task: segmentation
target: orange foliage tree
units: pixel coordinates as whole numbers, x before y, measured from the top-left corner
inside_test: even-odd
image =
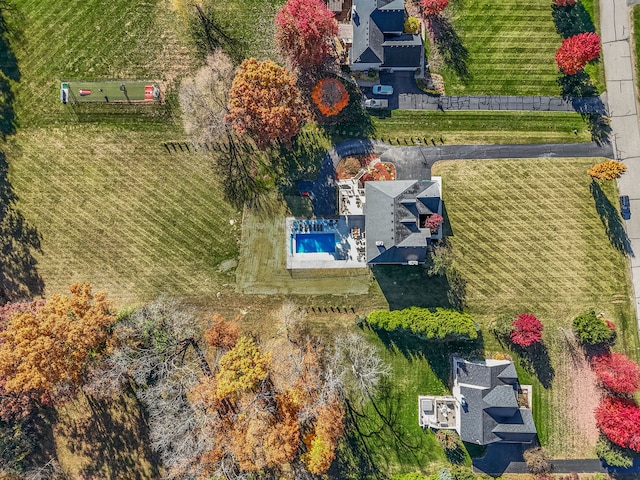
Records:
[[[621,174],[625,172],[627,168],[625,164],[621,162],[613,160],[609,160],[598,163],[586,171],[592,178],[600,180],[613,180],[620,177]]]
[[[311,95],[312,100],[322,114],[326,116],[335,116],[347,106],[349,101],[349,95],[344,85],[338,79],[332,78],[323,78],[313,87]]]
[[[334,398],[330,403],[323,405],[319,410],[318,417],[313,433],[306,436],[305,441],[307,448],[307,452],[301,458],[311,473],[320,474],[327,471],[335,457],[335,449],[338,441],[344,430],[343,421],[344,414],[340,403]]]
[[[297,135],[306,117],[306,110],[299,93],[294,75],[270,60],[261,61],[251,58],[243,61],[233,81],[229,94],[228,112],[226,119],[238,135],[247,134],[253,138],[259,148],[266,149],[278,141],[290,147],[292,138]]]
[[[17,312],[8,319],[6,327],[0,334],[0,374],[4,379],[4,389],[8,392],[38,392],[43,396],[56,396],[65,388],[78,386],[85,372],[85,368],[95,354],[101,351],[108,336],[108,330],[115,320],[105,295],[101,293],[92,294],[90,284],[74,284],[69,287],[71,296],[53,295],[40,309]]]
[[[42,403],[49,403],[50,398],[35,390],[28,391],[24,390],[19,392],[8,391],[5,387],[6,377],[0,373],[0,419],[6,422],[23,418],[28,416],[34,409],[38,405]],[[0,308],[0,332],[4,331],[10,318],[14,316],[28,311],[35,314],[44,304],[44,300],[18,303],[8,303]],[[0,346],[2,343],[2,339],[0,335]]]
[[[245,472],[270,471],[275,474],[295,460],[302,442],[301,431],[312,431],[312,437],[307,438],[311,449],[303,461],[311,473],[323,473],[328,469],[335,455],[336,444],[343,431],[343,415],[337,392],[325,386],[321,345],[309,341],[299,346],[284,338],[269,347],[269,352],[247,336],[240,336],[232,346],[218,342],[215,349],[223,352],[212,375],[202,376],[197,384],[188,392],[188,399],[194,410],[203,414],[206,419],[203,428],[211,442],[212,447],[201,456],[209,462],[205,474],[216,475],[223,459],[232,456],[238,469]],[[227,332],[230,328],[221,317],[216,317],[215,323]]]

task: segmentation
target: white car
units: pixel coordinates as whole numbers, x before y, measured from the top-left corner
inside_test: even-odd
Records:
[[[388,100],[386,99],[366,99],[364,103],[365,108],[380,109],[384,108],[388,108]]]
[[[389,85],[374,85],[372,89],[373,94],[380,95],[392,95],[393,93],[393,87]]]

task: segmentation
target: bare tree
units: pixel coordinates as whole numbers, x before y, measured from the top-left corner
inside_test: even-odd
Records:
[[[166,478],[190,478],[199,469],[196,460],[200,454],[211,447],[202,427],[212,422],[201,412],[196,412],[188,402],[187,393],[197,382],[202,375],[210,375],[211,371],[200,345],[201,331],[200,323],[194,312],[177,301],[166,298],[158,298],[155,302],[142,307],[121,319],[114,332],[116,346],[100,367],[92,372],[91,381],[85,390],[94,395],[101,390],[111,395],[123,384],[131,379],[135,382],[136,395],[145,407],[148,415],[151,445],[160,455],[167,472]]]
[[[179,99],[183,114],[183,121],[186,132],[200,142],[205,143],[216,143],[224,139],[227,128],[225,117],[227,113],[228,94],[234,75],[234,67],[230,57],[218,49],[206,57],[205,65],[199,69],[194,77],[185,79],[180,86]]]
[[[363,401],[372,399],[382,378],[390,374],[390,366],[384,363],[375,347],[366,341],[362,335],[355,333],[351,333],[334,338],[334,351],[330,362],[333,372],[337,376],[345,391],[351,398]]]

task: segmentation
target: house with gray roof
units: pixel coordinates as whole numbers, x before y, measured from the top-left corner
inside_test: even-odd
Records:
[[[424,49],[421,34],[404,34],[404,23],[406,16],[404,0],[353,0],[352,13],[352,44],[349,54],[351,69],[363,71],[372,68],[377,70],[386,69],[413,71],[424,66]]]
[[[441,188],[441,177],[433,177],[429,180],[369,181],[365,183],[365,194],[364,213],[366,224],[366,260],[368,265],[415,265],[422,264],[426,261],[428,247],[431,241],[442,238],[442,224],[434,234],[426,224],[427,219],[434,214],[442,214]]]
[[[537,433],[531,410],[532,393],[531,386],[520,385],[513,362],[506,360],[467,361],[460,358],[453,358],[453,397],[419,397],[419,416],[421,426],[438,429],[447,428],[457,430],[462,441],[482,445],[494,443],[531,443],[536,437]]]

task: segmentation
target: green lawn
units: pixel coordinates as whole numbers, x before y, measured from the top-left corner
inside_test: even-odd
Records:
[[[578,113],[527,112],[437,111],[396,111],[391,112],[390,116],[383,118],[372,117],[375,128],[375,136],[393,144],[405,144],[405,140],[411,144],[411,139],[420,139],[421,142],[434,140],[438,146],[443,140],[445,144],[471,144],[573,142],[590,141],[590,134]],[[572,133],[575,128],[577,134]]]
[[[390,381],[383,382],[375,401],[375,409],[372,403],[362,410],[367,416],[358,418],[356,431],[360,446],[373,453],[374,464],[388,475],[406,472],[419,471],[430,473],[447,464],[447,457],[430,430],[422,430],[418,422],[418,395],[448,395],[449,353],[455,351],[471,355],[480,344],[449,344],[429,343],[410,335],[378,333],[365,328],[363,333],[379,351],[383,360],[392,367]],[[337,461],[351,466],[352,470],[340,473],[346,478],[364,478],[362,470],[358,470],[351,457],[347,456],[344,450]],[[471,458],[463,451],[456,461],[469,464]]]
[[[639,59],[640,51],[640,6],[634,5],[632,8],[632,17],[633,39],[633,43],[634,53],[632,57],[635,66],[636,78],[636,82],[640,82],[640,57]]]
[[[450,3],[448,9],[454,29],[468,53],[467,65],[470,75],[468,81],[463,81],[449,68],[439,71],[444,77],[446,94],[451,95],[471,94],[512,95],[538,95],[559,96],[560,92],[556,80],[558,76],[554,55],[561,42],[561,37],[557,34],[551,13],[551,3],[546,0],[535,0],[528,2],[488,0],[481,2],[474,0],[461,0]],[[584,7],[593,14],[593,2],[588,0]],[[597,73],[595,81],[601,77]]]
[[[435,164],[433,174],[443,176],[444,199],[456,265],[466,282],[467,309],[482,325],[481,339],[468,346],[433,344],[405,335],[365,333],[393,369],[393,383],[375,400],[381,411],[394,419],[393,428],[381,426],[379,418],[370,405],[367,417],[359,425],[369,448],[385,473],[421,471],[432,473],[445,461],[442,450],[417,426],[416,397],[421,394],[444,394],[448,388],[448,352],[457,351],[473,359],[506,353],[514,358],[521,383],[533,385],[533,411],[540,439],[554,458],[594,458],[593,447],[597,434],[590,407],[580,395],[580,384],[587,381],[569,353],[568,345],[560,328],[569,329],[574,316],[591,307],[604,312],[618,324],[619,334],[616,348],[638,358],[640,350],[631,294],[627,261],[618,248],[616,199],[617,191],[612,182],[593,188],[585,170],[598,159],[534,159],[530,160],[452,161]],[[378,286],[392,309],[415,305],[428,307],[448,305],[447,284],[443,278],[429,276],[423,267],[383,267],[373,270]],[[545,326],[544,339],[545,348],[529,361],[499,342],[488,328],[490,322],[501,314],[516,315],[523,312],[535,313]],[[355,465],[353,456],[343,452],[341,459],[348,465]],[[600,215],[609,215],[609,237]],[[581,405],[587,405],[587,411],[580,412]]]
[[[545,0],[536,0],[524,3],[513,0],[502,1],[490,0],[481,3],[474,0],[461,0],[452,5],[454,27],[468,53],[467,64],[471,77],[466,85],[458,79],[452,71],[444,70],[445,88],[448,95],[471,94],[515,95],[558,95],[557,74],[554,58],[555,51],[559,47],[561,40],[556,32],[551,13],[550,3]]]
[[[224,202],[220,186],[210,162],[196,154],[168,154],[161,144],[171,132],[146,133],[101,127],[22,129],[12,139],[7,152],[10,169],[10,180],[20,199],[18,207],[42,237],[42,254],[37,255],[37,268],[44,281],[47,294],[63,291],[70,282],[87,281],[122,304],[150,299],[162,293],[190,297],[211,297],[221,283],[233,281],[229,274],[218,272],[221,261],[237,258],[237,243],[240,231],[240,215]]]

